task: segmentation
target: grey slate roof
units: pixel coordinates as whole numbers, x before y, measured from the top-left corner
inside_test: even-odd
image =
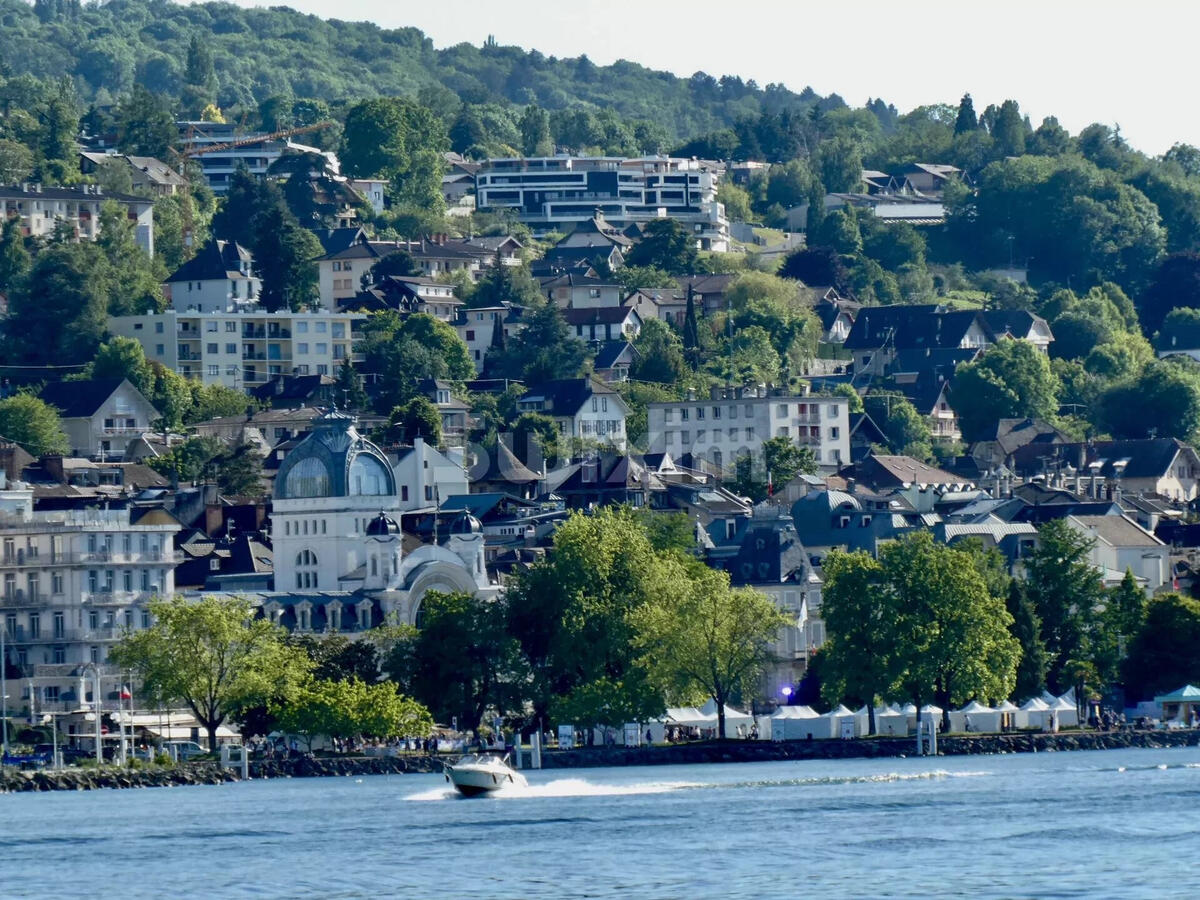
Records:
[[[44,402],[57,408],[62,418],[87,418],[93,416],[125,380],[121,378],[108,378],[83,381],[53,382],[45,385],[39,395]]]

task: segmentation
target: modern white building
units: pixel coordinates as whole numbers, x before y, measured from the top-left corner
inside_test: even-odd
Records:
[[[153,200],[146,198],[103,192],[100,185],[79,185],[75,187],[55,187],[34,183],[24,183],[19,185],[0,186],[0,222],[15,217],[20,219],[22,234],[27,237],[49,237],[61,222],[68,227],[77,241],[95,241],[100,231],[99,211],[105,201],[113,201],[123,207],[132,225],[136,242],[149,256],[154,254]]]
[[[205,383],[241,388],[262,384],[279,375],[334,375],[346,360],[352,359],[352,332],[355,322],[364,318],[361,314],[320,312],[234,312],[191,313],[169,310],[163,313],[109,318],[108,326],[110,333],[139,340],[147,357],[186,377],[198,379]]]
[[[723,205],[716,199],[719,174],[709,164],[692,159],[655,156],[638,158],[561,156],[552,157],[491,159],[476,176],[476,206],[482,210],[511,209],[536,233],[570,230],[574,224],[593,219],[599,213],[611,224],[619,228],[660,218],[675,218],[694,234],[699,249],[718,251],[729,250],[729,228]]]
[[[146,601],[157,595],[170,595],[174,589],[174,568],[179,560],[172,544],[180,523],[162,510],[152,510],[132,521],[129,509],[39,512],[32,511],[32,488],[9,483],[5,495],[23,494],[19,507],[0,513],[0,604],[3,608],[7,663],[18,668],[22,677],[36,679],[38,709],[54,710],[79,681],[72,671],[88,663],[105,664],[109,648],[127,630],[139,630],[151,624]]]
[[[483,373],[487,355],[491,349],[497,345],[497,341],[507,341],[524,327],[522,316],[523,308],[507,303],[500,306],[460,309],[458,318],[452,323],[459,337],[466,343],[477,372]]]
[[[691,453],[695,464],[702,460],[719,471],[732,468],[737,459],[747,456],[760,460],[763,442],[774,437],[787,437],[800,446],[811,448],[822,469],[829,470],[850,461],[848,399],[842,396],[816,395],[795,396],[781,390],[757,386],[746,388],[714,388],[709,398],[648,405],[648,447],[650,452],[666,452],[676,459]]]

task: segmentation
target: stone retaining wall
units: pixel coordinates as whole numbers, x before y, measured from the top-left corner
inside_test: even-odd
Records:
[[[792,741],[779,742],[732,740],[639,748],[584,748],[568,751],[544,751],[543,768],[562,769],[613,766],[693,764],[697,763],[900,757],[915,754],[915,738],[869,738],[852,740]],[[222,769],[216,762],[131,770],[109,769],[71,769],[61,772],[8,770],[0,774],[0,793],[221,784],[240,780],[240,769]],[[960,755],[1132,748],[1164,748],[1200,745],[1200,730],[1181,731],[1140,731],[1116,733],[1074,732],[1055,734],[1013,734],[939,738],[939,755]],[[255,761],[250,764],[251,778],[326,777],[441,772],[441,760],[426,756],[301,758]]]

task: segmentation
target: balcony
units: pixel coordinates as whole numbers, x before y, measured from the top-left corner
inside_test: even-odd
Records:
[[[5,592],[0,598],[0,607],[15,608],[29,606],[40,602],[40,596],[31,597],[27,597],[25,589],[15,589],[14,590]]]
[[[45,565],[46,558],[35,552],[31,553],[24,549],[19,549],[12,553],[6,553],[0,561],[0,568],[22,567],[29,566],[33,567]]]

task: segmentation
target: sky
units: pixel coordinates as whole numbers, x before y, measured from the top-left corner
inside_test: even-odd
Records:
[[[977,112],[1012,97],[1037,127],[1045,115],[1055,115],[1073,134],[1094,121],[1117,126],[1135,148],[1157,156],[1179,141],[1200,146],[1200,118],[1193,114],[1195,34],[1200,21],[1200,4],[1154,0],[1137,3],[1094,0],[907,2],[876,0],[774,0],[767,2],[616,3],[611,0],[401,2],[374,0],[283,0],[287,5],[326,18],[373,21],[383,27],[414,26],[425,32],[439,48],[465,42],[480,44],[487,38],[564,58],[586,54],[599,65],[622,58],[687,77],[697,71],[781,83],[798,92],[808,84],[821,95],[836,93],[854,107],[878,96],[904,112],[918,105],[940,102],[957,103],[963,93],[971,92]],[[281,5],[244,0],[234,0],[240,5]]]

